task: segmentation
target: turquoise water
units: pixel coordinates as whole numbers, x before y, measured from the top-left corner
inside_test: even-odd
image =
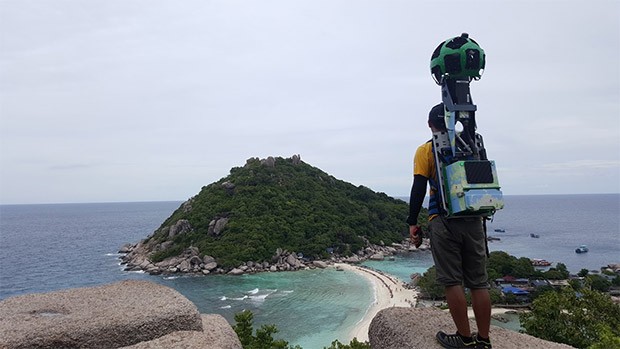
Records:
[[[407,283],[411,282],[411,275],[417,273],[421,275],[425,272],[434,264],[433,261],[431,251],[420,251],[418,252],[413,252],[405,253],[394,256],[393,260],[387,259],[383,261],[365,261],[363,265],[386,273],[396,277],[400,280]]]
[[[264,324],[275,324],[280,331],[275,337],[284,339],[293,345],[299,345],[307,349],[328,347],[333,340],[339,339],[342,343],[351,339],[346,336],[362,318],[374,299],[374,292],[368,280],[350,271],[337,271],[332,268],[293,272],[267,273],[238,276],[181,277],[160,279],[161,283],[173,287],[196,304],[201,313],[217,313],[223,315],[230,323],[234,324],[234,314],[247,309],[253,312],[255,329]]]

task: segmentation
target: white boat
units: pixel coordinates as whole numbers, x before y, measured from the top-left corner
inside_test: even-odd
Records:
[[[577,253],[585,253],[589,251],[586,245],[582,245],[578,247],[575,251]]]

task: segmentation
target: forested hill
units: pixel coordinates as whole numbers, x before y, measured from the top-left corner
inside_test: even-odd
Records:
[[[341,255],[350,255],[363,247],[366,239],[373,244],[400,242],[408,235],[405,221],[408,213],[408,206],[404,201],[392,198],[383,193],[377,193],[363,186],[356,186],[336,178],[304,162],[296,155],[291,158],[248,159],[244,166],[232,168],[228,176],[206,186],[195,196],[180,206],[144,243],[152,247],[150,259],[155,262],[177,255],[190,246],[198,247],[201,255],[212,255],[222,266],[234,266],[247,261],[269,261],[278,248],[299,253],[312,259],[326,258],[331,251]]]

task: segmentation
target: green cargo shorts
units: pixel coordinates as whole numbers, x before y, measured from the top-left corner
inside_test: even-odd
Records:
[[[487,262],[485,234],[482,223],[482,217],[464,217],[447,219],[440,217],[436,217],[429,222],[431,249],[436,269],[437,282],[445,286],[463,285],[471,289],[489,288],[486,266]]]

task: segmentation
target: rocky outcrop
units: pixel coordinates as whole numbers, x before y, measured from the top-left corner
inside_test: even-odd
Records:
[[[381,310],[373,319],[369,328],[369,341],[372,349],[425,349],[442,348],[435,340],[435,335],[439,329],[448,332],[454,332],[454,326],[449,312],[431,308],[414,308],[394,307]],[[573,347],[567,345],[547,341],[527,335],[494,326],[491,326],[491,341],[494,349],[530,348],[535,349],[564,349]],[[475,331],[475,322],[471,320],[471,326]]]
[[[74,289],[42,294],[31,294],[9,298],[0,302],[0,348],[116,348],[130,346],[138,348],[242,348],[231,327],[227,325],[226,320],[217,315],[201,317],[195,305],[176,291],[165,286],[145,281],[129,280],[107,285],[87,288]],[[222,345],[213,346],[217,342]]]
[[[168,235],[168,239],[171,239],[178,235],[184,234],[191,231],[193,229],[192,228],[188,220],[182,219],[180,219],[172,226],[169,229]]]
[[[154,275],[163,274],[188,273],[197,274],[220,274],[239,275],[266,272],[291,271],[318,268],[324,268],[333,263],[339,263],[358,264],[368,259],[373,260],[382,260],[389,256],[402,252],[411,251],[411,248],[407,242],[390,246],[374,245],[367,242],[367,246],[351,256],[343,256],[333,255],[329,260],[310,260],[299,254],[281,249],[277,249],[270,261],[255,262],[249,261],[241,265],[231,268],[221,268],[214,257],[207,255],[201,256],[199,249],[195,247],[189,247],[177,256],[168,257],[162,261],[153,264],[149,258],[154,243],[145,240],[133,246],[129,245],[122,246],[118,253],[126,253],[121,259],[121,264],[125,264],[125,271],[132,271],[142,270]],[[226,223],[228,218],[218,218],[210,223],[210,232],[213,225],[213,234],[219,234],[218,226],[222,221],[222,228]],[[179,221],[169,231],[181,232],[187,229],[188,224]],[[158,245],[160,250],[166,249],[171,242],[167,241]]]
[[[208,234],[212,236],[219,236],[222,232],[223,231],[225,226],[228,222],[230,218],[224,217],[219,217],[215,219],[214,219],[209,223],[208,230]]]

